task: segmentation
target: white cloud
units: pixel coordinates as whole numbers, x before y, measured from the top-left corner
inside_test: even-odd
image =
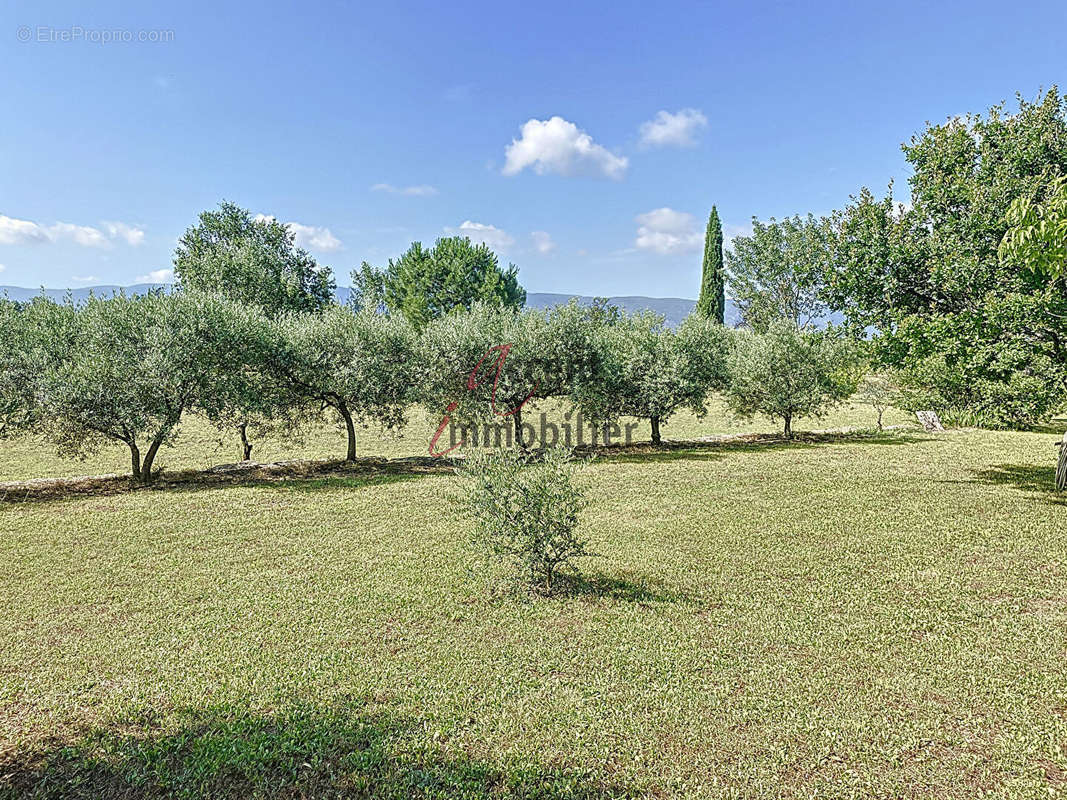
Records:
[[[293,235],[295,244],[300,247],[324,251],[333,251],[341,248],[342,243],[327,227],[311,226],[292,221],[283,223]],[[254,216],[254,221],[273,221],[277,218],[270,215],[258,214]]]
[[[44,243],[51,241],[48,232],[43,227],[32,221],[22,220],[0,215],[0,244],[19,245],[23,244]]]
[[[445,232],[454,236],[466,236],[474,243],[483,243],[495,250],[504,250],[514,244],[514,238],[506,232],[494,226],[467,220],[455,228],[445,228]]]
[[[421,197],[432,196],[439,194],[437,188],[431,185],[415,185],[404,187],[400,187],[385,183],[379,183],[372,186],[371,190],[407,196],[417,196]]]
[[[93,283],[98,281],[100,279],[96,276],[89,275],[91,276],[72,276],[71,280],[78,283]]]
[[[22,220],[0,215],[0,244],[26,245],[70,241],[80,246],[91,247],[110,247],[111,240],[121,238],[131,245],[142,244],[144,237],[143,230],[122,222],[110,222],[102,223],[106,233],[95,227],[59,222],[47,226],[28,220]]]
[[[144,243],[145,231],[139,228],[122,222],[104,222],[103,225],[109,237],[113,239],[120,238],[126,241],[129,246],[138,246]]]
[[[659,111],[653,119],[643,123],[639,130],[641,145],[647,147],[690,147],[696,145],[696,133],[708,125],[707,119],[703,113],[696,109],[686,107],[673,114],[664,110]]]
[[[533,231],[530,235],[533,240],[535,249],[542,254],[548,254],[555,250],[557,246],[548,232],[542,231]]]
[[[565,176],[588,176],[621,179],[628,166],[628,159],[613,153],[593,141],[592,137],[574,124],[557,115],[547,120],[530,119],[521,127],[521,138],[513,140],[506,150],[506,162],[502,173],[506,175],[515,175],[530,166],[538,175],[553,173]]]
[[[59,222],[47,227],[48,234],[53,241],[68,239],[80,246],[91,247],[109,247],[109,240],[99,229],[92,227]]]
[[[0,264],[0,273],[4,272],[6,269],[6,265],[2,264]]]
[[[677,253],[700,249],[703,244],[703,233],[698,229],[694,215],[664,207],[637,216],[638,229],[635,245],[638,249],[649,250],[662,254]]]
[[[153,271],[145,275],[138,276],[134,279],[136,283],[166,283],[172,281],[174,276],[173,269],[166,268]]]
[[[324,227],[310,226],[295,222],[287,222],[287,227],[294,233],[294,241],[298,246],[325,251],[333,251],[339,249],[342,244],[340,240],[334,236],[328,228]]]

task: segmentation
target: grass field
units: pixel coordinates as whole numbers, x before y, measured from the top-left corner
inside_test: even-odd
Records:
[[[456,512],[451,474],[352,470],[322,477],[7,501],[0,509],[0,797],[616,797],[1046,797],[1067,791],[1067,504],[1051,490],[1057,425],[1038,433],[959,431],[931,437],[911,428],[890,433],[806,436],[791,444],[765,439],[626,452],[598,458],[584,474],[592,502],[581,523],[599,556],[584,563],[585,580],[552,599],[488,594],[470,569],[469,524]],[[86,463],[58,461],[37,442],[0,443],[0,480],[119,471],[127,464],[122,450],[104,451]],[[209,428],[193,423],[163,463],[172,470],[236,460],[234,443],[219,448]],[[261,442],[257,459],[340,456],[343,437],[331,429],[313,432],[300,447]],[[363,434],[362,455],[424,454],[433,422],[420,417],[402,440]],[[663,431],[677,440],[774,426],[731,424],[717,408],[707,420],[680,418]],[[854,407],[805,428],[872,424],[870,410]]]

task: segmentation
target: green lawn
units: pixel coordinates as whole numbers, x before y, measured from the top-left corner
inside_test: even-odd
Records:
[[[586,581],[558,598],[488,597],[471,569],[468,524],[454,509],[455,478],[446,473],[348,471],[331,476],[218,487],[187,486],[0,504],[0,797],[143,797],[616,797],[1043,797],[1067,790],[1067,504],[1052,491],[1054,449],[1064,424],[1049,432],[810,436],[789,445],[765,439],[599,457],[585,473],[592,502],[582,523],[599,557],[585,563]],[[59,462],[36,443],[0,445],[0,480],[123,469],[122,451],[103,452],[86,464]],[[205,426],[194,424],[164,463],[175,469],[234,460],[233,447],[219,449]],[[433,422],[421,418],[403,439],[362,436],[364,454],[423,454]],[[342,453],[341,434],[325,429],[294,449],[264,442],[260,458],[325,457]],[[773,427],[732,425],[717,411],[708,420],[680,419],[663,430],[668,439]],[[871,424],[870,410],[850,408],[808,428]]]

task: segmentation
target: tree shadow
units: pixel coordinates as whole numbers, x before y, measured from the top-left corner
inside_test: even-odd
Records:
[[[161,473],[151,485],[140,484],[128,476],[109,475],[72,478],[41,479],[0,483],[0,506],[22,503],[42,503],[80,497],[114,495],[148,491],[186,492],[228,488],[235,486],[283,487],[311,492],[344,487],[354,488],[434,475],[452,474],[463,458],[414,456],[399,458],[364,457],[352,462],[336,460],[295,460],[264,464],[251,463],[222,465],[205,470],[187,470]],[[576,455],[626,463],[641,463],[682,460],[719,460],[727,453],[798,449],[837,444],[898,445],[931,442],[935,439],[905,433],[857,431],[844,433],[798,433],[790,440],[779,434],[748,434],[708,440],[667,441],[660,444],[586,446],[575,449]]]
[[[1026,429],[1026,432],[1044,434],[1054,434],[1061,437],[1067,430],[1067,420],[1063,419],[1054,419],[1049,422],[1041,425],[1036,425]]]
[[[0,504],[42,503],[87,496],[104,496],[142,492],[189,492],[224,489],[236,486],[272,488],[280,487],[311,492],[339,488],[357,488],[436,475],[452,473],[457,463],[454,459],[432,459],[428,457],[399,459],[365,458],[353,462],[339,461],[292,461],[269,464],[244,464],[224,465],[206,470],[187,470],[161,474],[152,484],[140,484],[127,476],[91,476],[79,478],[42,479],[19,482],[0,483]]]
[[[430,740],[426,734],[426,721],[401,717],[375,704],[345,700],[326,707],[304,705],[267,713],[228,706],[171,713],[164,722],[156,711],[82,730],[45,743],[8,750],[0,756],[0,798],[119,798],[130,800],[153,798],[404,798],[529,798],[582,800],[637,797],[639,792],[590,772],[518,761],[498,763],[466,756],[460,747],[448,748],[448,738]]]
[[[681,460],[719,460],[734,452],[752,452],[802,450],[831,445],[858,444],[877,446],[899,446],[911,444],[928,444],[937,440],[929,437],[908,433],[859,431],[844,433],[797,433],[791,440],[780,434],[750,434],[707,440],[668,441],[660,444],[622,445],[601,448],[596,451],[598,458],[623,463],[667,462]]]
[[[1023,492],[1036,495],[1049,504],[1067,506],[1067,493],[1056,490],[1056,466],[1045,466],[1010,464],[1002,464],[973,473],[976,481],[990,485],[1010,485]]]
[[[671,587],[661,580],[647,577],[641,577],[635,580],[626,577],[612,576],[601,573],[562,576],[556,591],[556,595],[603,600],[609,600],[638,603],[679,603],[690,602],[691,598],[685,593]]]

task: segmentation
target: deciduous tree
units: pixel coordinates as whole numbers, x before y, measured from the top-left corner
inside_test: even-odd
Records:
[[[832,238],[828,220],[818,220],[809,214],[807,218],[794,217],[778,221],[773,218],[765,224],[753,219],[751,236],[736,236],[726,258],[727,271],[732,296],[737,304],[744,324],[756,331],[765,331],[777,320],[784,319],[799,327],[809,326],[826,315],[827,308],[823,296],[823,282],[832,258]]]

